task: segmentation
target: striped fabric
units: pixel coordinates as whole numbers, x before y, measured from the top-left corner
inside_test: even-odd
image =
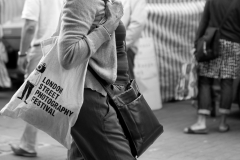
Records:
[[[155,51],[157,55],[157,60],[159,67],[160,86],[161,96],[163,102],[169,101],[174,99],[175,88],[180,77],[181,69],[181,65],[186,62],[190,62],[192,57],[190,51],[193,46],[193,41],[195,37],[195,33],[197,29],[205,3],[205,0],[198,0],[192,1],[188,0],[168,0],[156,1],[159,3],[154,3],[154,0],[149,0],[149,4],[147,5],[148,15],[148,19],[147,23],[143,32],[143,37],[151,37],[154,39]],[[179,2],[177,3],[166,3],[168,2]]]

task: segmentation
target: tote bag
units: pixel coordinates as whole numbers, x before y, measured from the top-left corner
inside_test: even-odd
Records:
[[[77,118],[83,101],[83,93],[86,74],[89,59],[82,64],[68,70],[64,69],[59,62],[58,57],[58,49],[57,47],[58,37],[53,37],[42,42],[42,47],[43,57],[34,71],[29,76],[22,85],[16,92],[11,99],[0,112],[3,115],[15,118],[20,118],[39,129],[45,132],[55,139],[68,149],[70,149],[72,138],[70,134],[70,130]]]
[[[198,91],[197,82],[198,78],[197,69],[197,64],[195,60],[190,61],[192,62],[187,62],[182,64],[180,76],[178,83],[175,89],[175,99],[178,100],[182,100],[193,99],[197,97]]]

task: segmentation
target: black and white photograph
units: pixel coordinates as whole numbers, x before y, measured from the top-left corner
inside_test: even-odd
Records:
[[[0,160],[240,160],[240,0],[0,0]]]

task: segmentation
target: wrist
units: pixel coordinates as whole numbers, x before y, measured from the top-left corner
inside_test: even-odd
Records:
[[[23,53],[19,51],[18,54],[19,57],[23,57],[27,56],[27,52]]]

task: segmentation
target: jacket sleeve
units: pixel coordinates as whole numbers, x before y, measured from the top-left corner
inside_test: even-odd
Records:
[[[127,48],[128,48],[133,45],[136,41],[141,35],[141,31],[142,31],[147,20],[146,2],[145,0],[131,0],[130,4],[130,8],[131,12],[129,24],[126,28],[126,44]]]
[[[208,26],[210,18],[210,0],[207,0],[205,5],[203,13],[198,27],[196,34],[194,45],[196,48],[196,43],[198,39],[204,35],[205,31]]]
[[[94,21],[96,15],[99,10],[99,5],[104,2],[93,0],[67,0],[63,8],[61,22],[61,27],[60,31],[58,44],[59,54],[59,59],[61,64],[65,69],[69,69],[75,66],[80,64],[90,58],[105,41],[111,40],[107,32],[101,25],[97,28],[93,29],[89,34],[89,32]],[[104,6],[104,4],[101,5]]]

